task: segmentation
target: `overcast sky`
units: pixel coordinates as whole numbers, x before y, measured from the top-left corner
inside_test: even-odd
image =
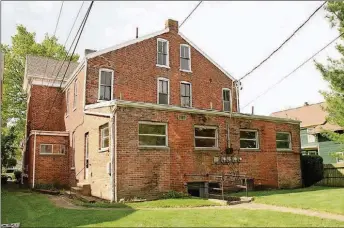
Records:
[[[180,31],[236,78],[240,78],[266,57],[300,25],[323,2],[315,1],[299,2],[295,1],[283,2],[249,2],[245,1],[231,2],[203,2],[195,12],[183,26]],[[188,15],[198,2],[116,2],[95,2],[76,51],[82,56],[85,48],[99,50],[135,38],[135,28],[139,26],[139,37],[162,29],[166,19],[171,18],[180,22]],[[282,49],[260,68],[242,81],[243,89],[240,94],[240,102],[242,107],[260,94],[337,36],[338,32],[335,28],[331,28],[325,16],[326,12],[321,9]],[[287,108],[301,106],[305,102],[314,103],[324,101],[319,91],[328,89],[327,83],[322,79],[321,75],[315,68],[313,61],[310,62],[258,100],[240,111],[249,113],[253,104],[255,108],[255,114],[261,114],[268,115],[272,112]],[[16,24],[22,24],[27,27],[30,32],[35,32],[37,41],[41,41],[46,33],[53,34],[61,2],[26,2],[2,1],[1,28],[1,42],[10,44],[11,36],[15,34]],[[79,8],[83,2],[73,2],[65,1],[56,35],[61,43],[65,42],[67,35]],[[325,63],[327,56],[337,57],[338,54],[332,45],[317,56],[316,60]],[[74,35],[90,2],[85,2],[74,30]]]

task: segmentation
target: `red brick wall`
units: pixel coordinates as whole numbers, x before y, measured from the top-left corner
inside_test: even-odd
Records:
[[[114,98],[119,99],[120,97],[124,100],[138,101],[152,103],[157,103],[157,77],[164,77],[169,78],[170,82],[170,104],[180,106],[180,81],[186,81],[192,83],[192,103],[193,107],[198,108],[209,109],[211,101],[213,109],[222,110],[222,88],[228,88],[232,89],[233,99],[233,111],[236,111],[236,97],[235,92],[232,88],[232,81],[200,53],[191,46],[191,67],[192,73],[188,73],[180,71],[180,44],[188,44],[175,31],[171,31],[161,35],[102,55],[88,60],[87,67],[87,83],[86,104],[97,103],[99,70],[101,68],[105,68],[114,70]],[[169,41],[169,61],[170,69],[158,67],[156,66],[157,60],[157,38],[163,38]]]
[[[69,154],[68,145],[68,137],[56,136],[36,135],[36,143],[35,180],[35,185],[40,184],[48,184],[58,183],[64,185],[69,185],[69,174],[70,170],[69,167],[70,165],[68,159]],[[67,146],[67,151],[65,155],[40,155],[40,144],[63,144]],[[33,179],[34,147],[34,140],[35,136],[33,134],[30,139],[30,143],[29,152],[30,150],[29,181],[31,187]]]
[[[199,174],[229,172],[231,168],[226,165],[213,165],[213,157],[224,153],[227,146],[227,123],[230,127],[230,142],[235,154],[241,156],[243,160],[239,167],[240,172],[256,179],[256,184],[260,184],[270,187],[279,187],[279,184],[295,187],[300,186],[300,179],[299,154],[300,148],[299,125],[285,124],[266,121],[223,117],[207,116],[192,114],[186,114],[186,120],[178,120],[178,116],[182,113],[129,108],[120,108],[117,112],[117,142],[118,164],[118,198],[139,196],[144,197],[149,196],[153,197],[164,191],[173,190],[181,191],[185,190],[184,184],[195,179],[183,176],[186,174]],[[138,149],[138,121],[155,121],[168,123],[168,133],[169,149]],[[194,150],[194,125],[210,125],[218,127],[219,135],[219,150]],[[240,128],[255,129],[259,130],[260,146],[259,151],[240,150],[240,137],[239,132]],[[290,131],[292,135],[293,149],[289,152],[276,152],[276,130]],[[288,164],[281,164],[276,161],[282,161],[282,155],[284,160],[288,160]],[[199,182],[206,180],[198,177]],[[293,179],[287,177],[292,174]]]

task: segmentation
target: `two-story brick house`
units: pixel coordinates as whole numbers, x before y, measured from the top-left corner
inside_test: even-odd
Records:
[[[226,159],[227,154],[236,155],[241,161],[240,172],[259,181],[263,185],[276,188],[281,187],[297,187],[301,185],[300,168],[300,148],[299,121],[273,117],[242,114],[237,112],[238,108],[237,92],[234,86],[235,79],[230,75],[188,39],[178,31],[178,21],[168,20],[164,29],[155,33],[129,41],[125,43],[99,51],[88,52],[83,60],[67,76],[68,80],[62,83],[63,91],[58,91],[47,83],[43,86],[30,79],[30,75],[26,74],[25,88],[31,88],[31,95],[28,104],[26,166],[30,184],[58,182],[70,185],[85,184],[90,186],[92,195],[117,202],[120,198],[137,197],[151,198],[169,190],[188,191],[188,184],[195,182],[206,185],[209,181],[207,174],[230,172],[230,166],[217,160]],[[48,108],[42,104],[58,92],[58,98],[51,116],[47,117]],[[40,122],[40,119],[47,119],[45,126],[32,126],[31,122]],[[34,94],[34,90],[41,90],[41,94]]]

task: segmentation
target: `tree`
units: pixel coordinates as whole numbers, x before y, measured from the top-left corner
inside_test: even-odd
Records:
[[[27,97],[25,91],[22,90],[25,66],[25,62],[27,54],[49,57],[59,60],[63,60],[68,52],[63,45],[59,44],[57,38],[54,36],[50,36],[46,34],[44,39],[41,43],[37,43],[35,40],[36,33],[30,32],[22,25],[17,25],[17,33],[12,38],[12,45],[1,44],[1,50],[5,56],[3,90],[4,90],[2,108],[2,132],[7,128],[8,123],[13,123],[15,139],[14,143],[18,149],[19,147],[19,143],[23,138],[25,129]],[[77,62],[79,56],[75,55],[72,60]]]
[[[328,61],[327,65],[322,64],[318,62],[315,62],[317,68],[321,73],[323,77],[329,84],[331,90],[330,92],[322,91],[321,92],[324,97],[326,104],[325,110],[329,113],[327,120],[329,123],[337,125],[344,128],[344,46],[339,43],[336,46],[337,51],[343,56],[339,59],[335,59],[328,57]],[[326,6],[327,14],[326,18],[328,18],[330,24],[333,28],[337,28],[340,33],[344,32],[344,2],[340,1],[329,1]],[[322,134],[332,140],[340,143],[344,144],[344,134],[328,131],[324,131]],[[340,40],[344,40],[343,35]]]
[[[15,129],[14,127],[10,127],[7,131],[2,132],[1,137],[1,163],[2,167],[9,167],[14,166],[16,165],[16,161],[15,157],[16,153],[15,140],[16,140]]]

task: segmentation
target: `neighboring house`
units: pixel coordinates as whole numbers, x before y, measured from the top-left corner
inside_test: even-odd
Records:
[[[209,174],[233,173],[228,156],[236,156],[235,162],[242,159],[238,166],[241,174],[255,179],[255,183],[274,188],[283,187],[297,187],[301,185],[300,156],[300,121],[273,117],[242,114],[237,112],[237,92],[234,86],[235,79],[183,35],[178,30],[178,21],[168,20],[164,29],[155,33],[135,39],[119,45],[98,51],[87,50],[85,57],[78,65],[71,64],[60,92],[57,88],[61,82],[61,74],[57,79],[57,83],[51,85],[54,76],[51,72],[55,64],[59,67],[62,63],[49,60],[48,68],[50,73],[45,74],[44,67],[47,59],[31,56],[27,58],[24,88],[29,94],[27,117],[27,142],[25,150],[25,169],[32,187],[39,183],[57,183],[69,185],[90,186],[92,195],[113,201],[133,197],[154,198],[169,190],[197,192],[208,188],[210,180]],[[56,95],[56,100],[52,112],[48,115],[52,100]]]
[[[272,116],[284,118],[288,118],[301,121],[301,142],[302,154],[307,155],[320,155],[323,159],[324,164],[342,162],[344,161],[340,158],[336,158],[331,155],[333,153],[343,154],[344,149],[344,145],[332,141],[326,137],[321,134],[324,130],[328,130],[339,133],[343,134],[343,128],[339,126],[331,124],[326,121],[326,118],[328,114],[324,109],[327,105],[323,102],[321,103],[311,104],[305,103],[305,105],[301,107],[286,110],[273,113],[270,115]]]

